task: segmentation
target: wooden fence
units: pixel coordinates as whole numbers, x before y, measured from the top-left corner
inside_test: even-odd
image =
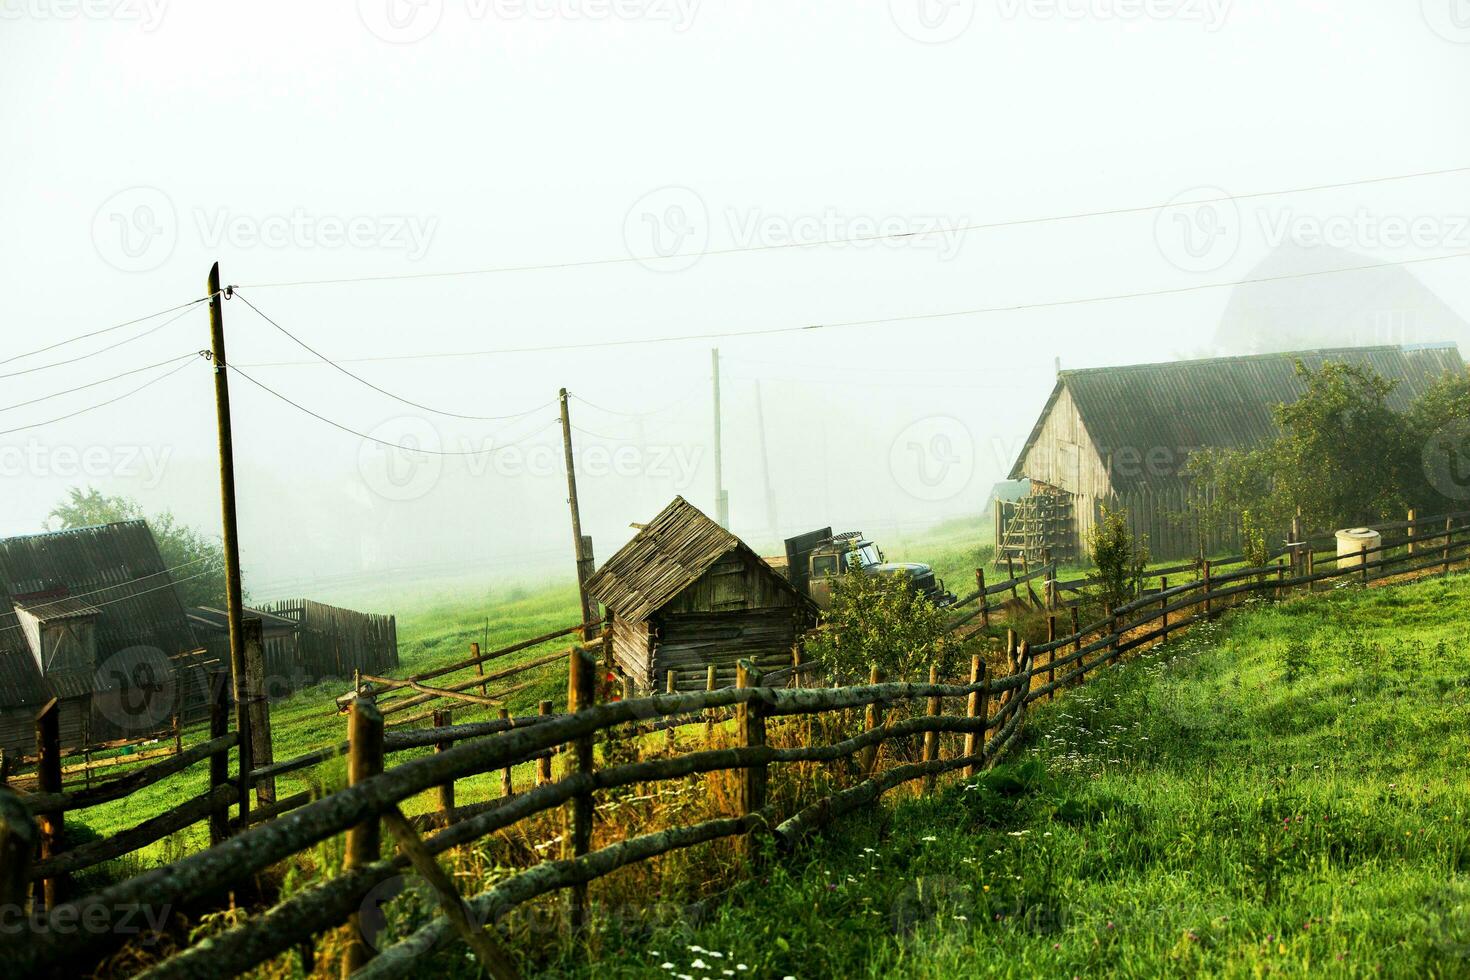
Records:
[[[347,962],[362,976],[408,976],[422,955],[451,941],[466,941],[492,976],[514,976],[512,961],[494,924],[516,907],[554,891],[571,890],[571,926],[586,920],[588,883],[629,865],[722,838],[751,844],[763,836],[790,850],[826,824],[904,784],[977,771],[998,759],[1019,737],[1029,705],[1085,680],[1132,649],[1155,643],[1250,596],[1279,597],[1338,579],[1363,580],[1449,570],[1466,557],[1468,525],[1448,517],[1437,532],[1407,521],[1398,539],[1341,559],[1305,548],[1287,564],[1205,571],[1198,580],[1142,595],[1098,620],[1062,633],[1052,619],[1051,640],[1010,650],[1010,672],[992,677],[978,655],[963,681],[880,683],[838,687],[806,687],[822,665],[799,663],[759,679],[743,668],[734,688],[595,703],[596,661],[585,648],[564,653],[569,668],[567,712],[385,732],[382,709],[370,695],[352,698],[348,741],[269,767],[277,775],[347,753],[352,785],[322,798],[297,802],[291,812],[251,813],[253,828],[228,827],[223,816],[236,789],[221,765],[231,743],[220,698],[220,733],[176,758],[133,774],[131,787],[18,796],[0,790],[0,843],[40,837],[41,860],[30,864],[26,848],[13,849],[0,878],[0,894],[21,894],[29,881],[46,880],[45,897],[61,895],[61,875],[126,851],[161,830],[208,818],[219,832],[213,847],[71,902],[46,901],[23,936],[0,936],[13,969],[32,976],[95,963],[126,938],[111,927],[63,932],[65,922],[110,923],[140,902],[175,909],[237,887],[272,865],[338,834],[347,834],[347,862],[342,874],[314,883],[270,909],[166,958],[146,974],[155,977],[213,977],[245,971],[345,924],[352,929]],[[598,792],[726,771],[738,784],[736,813],[640,834],[592,849],[592,807]],[[127,834],[57,853],[61,814],[118,795],[208,758],[218,772],[209,792]],[[465,898],[437,862],[437,856],[558,807],[567,812],[563,855],[517,871],[480,894]],[[412,868],[433,885],[445,914],[375,956],[356,915],[372,889]],[[772,766],[856,760],[856,782],[783,813],[771,806],[767,791]],[[599,767],[592,747],[597,736],[647,738],[651,733],[697,727],[709,734],[733,716],[733,745],[706,744],[689,752],[671,737],[661,757]],[[540,785],[519,794],[503,779],[500,798],[467,807],[455,806],[454,781],[536,761]],[[807,736],[789,745],[772,745],[767,725],[822,716],[835,721],[824,745]],[[428,792],[439,802],[432,819],[407,820],[399,805]],[[913,738],[923,743],[917,760],[880,749]],[[384,827],[398,845],[393,857],[382,858],[377,841]],[[409,701],[425,692],[411,688],[384,688]],[[416,756],[389,769],[384,764],[398,752]],[[859,708],[865,712],[857,731],[845,724]],[[561,778],[552,779],[552,758],[563,759]]]
[[[349,610],[306,599],[275,601],[262,607],[262,611],[294,620],[299,624],[297,663],[294,667],[301,684],[309,684],[325,678],[347,678],[356,672],[379,673],[398,667],[396,617]]]

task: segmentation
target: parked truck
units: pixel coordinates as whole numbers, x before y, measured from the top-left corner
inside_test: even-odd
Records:
[[[789,581],[824,609],[829,606],[835,581],[853,569],[871,575],[900,575],[908,580],[912,588],[940,607],[952,605],[957,597],[945,589],[943,581],[937,579],[931,566],[920,563],[888,563],[881,549],[860,532],[833,533],[829,526],[785,540],[785,573]]]

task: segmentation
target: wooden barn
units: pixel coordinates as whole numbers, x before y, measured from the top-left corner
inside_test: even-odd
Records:
[[[1398,384],[1391,403],[1401,410],[1447,373],[1463,373],[1466,367],[1453,343],[1412,347],[1388,346],[1327,349],[1059,372],[1052,392],[1009,476],[1030,481],[1030,494],[1022,500],[996,505],[997,558],[1022,555],[1035,563],[1046,555],[1063,560],[1084,555],[1086,535],[1103,505],[1126,508],[1135,533],[1147,534],[1155,558],[1189,557],[1198,551],[1197,535],[1182,518],[1192,494],[1208,494],[1209,488],[1191,486],[1184,473],[1191,453],[1202,448],[1244,449],[1262,444],[1275,434],[1273,407],[1296,400],[1306,388],[1294,369],[1297,360],[1314,369],[1330,361],[1364,365]],[[1206,547],[1231,549],[1237,545],[1235,529],[1226,529]]]
[[[739,660],[749,658],[763,671],[790,665],[793,645],[816,622],[816,607],[738,538],[679,496],[599,569],[586,583],[589,594],[604,605],[611,622],[613,655],[617,667],[633,679],[639,691],[664,690],[668,671],[675,671],[678,690],[703,690],[709,665],[715,665],[719,687],[732,685]]]
[[[174,713],[186,707],[182,672],[199,649],[151,532],[144,521],[129,522],[0,540],[0,747],[8,753],[35,753],[34,715],[53,697],[59,701],[62,743],[68,747],[167,729]]]

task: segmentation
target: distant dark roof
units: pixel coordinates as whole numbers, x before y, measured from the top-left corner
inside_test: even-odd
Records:
[[[99,661],[130,647],[154,647],[167,658],[198,648],[150,528],[142,520],[0,539],[0,707],[41,706],[50,696],[20,629],[13,608],[14,597],[29,598],[57,596],[84,601],[99,610],[96,641]],[[45,610],[44,600],[35,602],[34,609]]]
[[[196,630],[202,629],[214,632],[228,632],[228,615],[227,611],[212,607],[190,607],[187,611],[189,622]],[[249,607],[243,607],[242,612],[245,619],[256,618],[261,619],[263,628],[267,631],[281,630],[296,631],[300,626],[297,620]]]
[[[55,598],[33,599],[14,599],[14,606],[30,614],[41,622],[53,622],[70,619],[86,618],[100,615],[101,610],[83,599],[69,596]]]
[[[1024,476],[1024,463],[1061,391],[1068,390],[1090,438],[1103,456],[1127,449],[1146,455],[1151,449],[1246,448],[1268,441],[1276,432],[1272,410],[1276,405],[1295,401],[1306,389],[1294,368],[1298,360],[1314,370],[1331,361],[1366,366],[1398,384],[1388,401],[1400,411],[1447,373],[1463,373],[1466,367],[1454,343],[1413,347],[1388,346],[1340,348],[1065,371],[1060,374],[1048,402],[1010,473],[1012,480]],[[1129,473],[1142,473],[1144,467],[1131,467]]]
[[[588,592],[622,619],[633,621],[643,620],[675,598],[682,591],[697,580],[722,557],[734,549],[742,549],[768,570],[773,577],[786,582],[738,538],[681,497],[677,497],[669,505],[605,563],[587,582]]]

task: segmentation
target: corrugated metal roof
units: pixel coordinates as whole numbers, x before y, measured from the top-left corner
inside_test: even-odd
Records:
[[[623,620],[641,621],[676,597],[682,590],[700,578],[715,562],[736,547],[751,551],[735,536],[681,497],[676,498],[586,582],[589,593]]]
[[[1295,401],[1306,389],[1294,368],[1298,360],[1314,370],[1331,361],[1365,366],[1398,384],[1388,401],[1400,411],[1447,373],[1463,373],[1466,367],[1454,344],[1437,345],[1342,348],[1066,371],[1061,373],[1049,400],[1010,474],[1012,480],[1024,476],[1025,462],[1063,386],[1067,388],[1085,427],[1103,458],[1126,450],[1146,459],[1151,450],[1163,449],[1182,462],[1186,454],[1179,451],[1201,448],[1247,448],[1268,441],[1276,432],[1272,411],[1276,405]],[[1115,490],[1146,481],[1145,467],[1132,467],[1127,474],[1115,473]]]
[[[99,663],[114,653],[133,647],[152,647],[168,658],[197,648],[184,612],[149,527],[140,520],[93,527],[0,539],[0,707],[40,706],[50,697],[13,611],[13,597],[67,596],[68,600],[82,599],[99,610],[96,631]]]
[[[55,599],[15,600],[14,606],[28,613],[41,622],[54,622],[63,620],[99,616],[102,610],[83,599],[67,596],[63,596]]]

